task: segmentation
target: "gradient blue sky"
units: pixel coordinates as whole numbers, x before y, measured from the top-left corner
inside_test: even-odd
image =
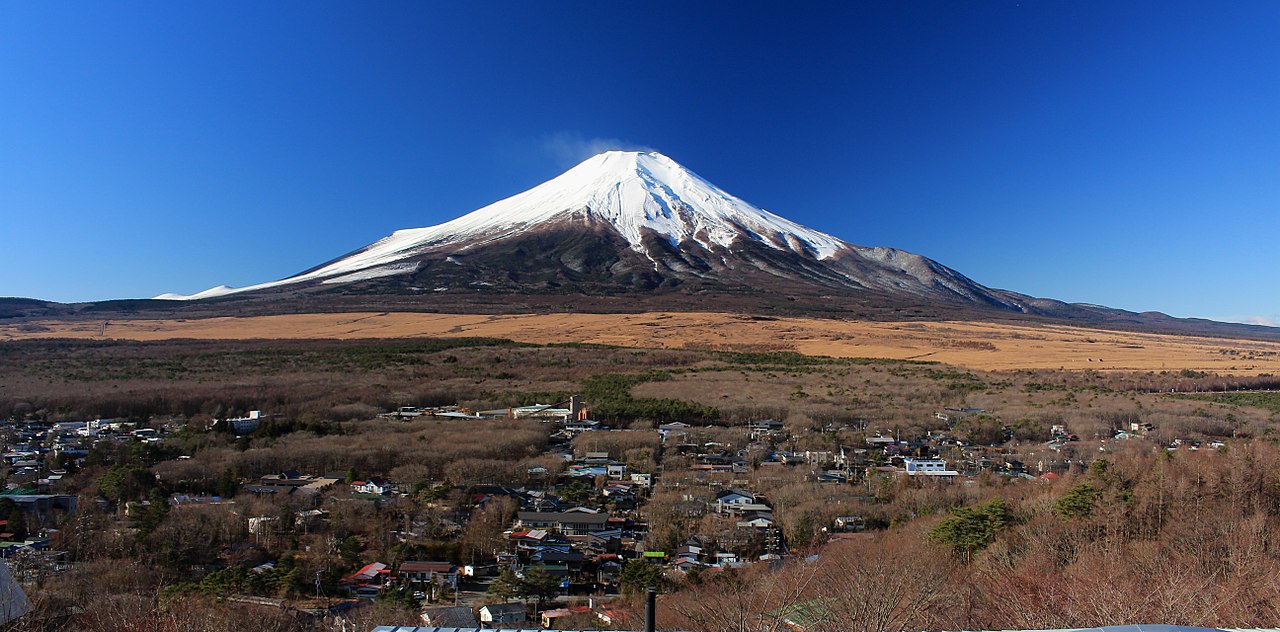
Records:
[[[222,283],[237,286],[285,277],[402,228],[436,224],[545,181],[597,148],[653,147],[755,205],[858,244],[896,246],[932,257],[986,285],[1072,301],[1219,319],[1280,318],[1280,2],[900,1],[833,3],[679,2],[35,2],[0,0],[0,294],[73,301],[193,292]]]

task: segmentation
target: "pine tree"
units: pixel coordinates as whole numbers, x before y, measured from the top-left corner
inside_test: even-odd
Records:
[[[1100,492],[1094,485],[1086,482],[1074,486],[1062,497],[1055,501],[1053,509],[1055,514],[1064,519],[1082,518],[1091,514],[1099,496]]]
[[[619,582],[623,592],[627,594],[640,594],[648,587],[661,588],[665,582],[665,578],[662,569],[658,566],[642,560],[632,560],[626,564],[619,576]]]
[[[954,509],[951,515],[938,522],[930,531],[928,536],[930,540],[951,547],[955,553],[968,561],[974,553],[983,549],[994,541],[995,535],[1012,521],[1012,513],[1002,498],[996,497],[986,503],[971,508],[963,507]]]
[[[520,581],[510,567],[504,567],[501,571],[497,578],[492,581],[488,589],[488,594],[502,600],[503,602],[507,602],[517,595],[521,593]]]
[[[555,597],[559,591],[560,583],[556,578],[541,568],[535,568],[527,571],[524,578],[520,583],[520,595],[526,598],[536,598],[540,609],[545,600]]]
[[[217,495],[225,498],[229,498],[234,496],[238,488],[238,484],[229,468],[224,470],[217,480],[215,491]]]

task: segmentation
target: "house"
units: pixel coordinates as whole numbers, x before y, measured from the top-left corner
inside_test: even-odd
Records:
[[[355,481],[350,484],[353,492],[358,493],[380,495],[385,495],[391,492],[394,488],[394,483],[380,479],[371,479],[367,481]]]
[[[692,557],[683,555],[677,557],[671,562],[671,566],[679,571],[687,573],[696,567],[701,567],[702,565],[698,560]]]
[[[736,565],[739,561],[736,554],[731,552],[718,552],[714,554],[716,566],[725,566]]]
[[[376,581],[383,575],[387,573],[387,565],[379,562],[374,562],[366,565],[358,571],[346,579],[353,583],[364,583]]]
[[[622,568],[620,558],[616,555],[610,554],[599,556],[593,561],[596,568],[596,583],[603,586],[613,585],[619,580]]]
[[[588,534],[585,539],[585,544],[587,548],[610,553],[616,553],[620,552],[623,533],[621,529],[605,529],[598,531],[594,531]]]
[[[621,621],[626,615],[626,611],[615,606],[607,605],[599,607],[596,611],[596,615],[599,620],[611,626]]]
[[[352,575],[342,579],[341,583],[351,587],[358,597],[371,598],[377,595],[386,584],[390,574],[386,564],[374,562],[368,564]]]
[[[399,566],[398,577],[412,583],[433,583],[439,580],[453,583],[457,576],[457,567],[448,562],[432,561],[405,561]]]
[[[600,465],[576,464],[569,467],[565,475],[573,477],[593,478],[601,476],[606,476],[608,472],[608,467]]]
[[[544,611],[541,615],[541,624],[544,628],[555,629],[555,625],[557,620],[577,614],[587,614],[593,612],[589,606],[576,606],[578,607],[561,608],[553,609]]]
[[[446,607],[426,608],[421,615],[422,621],[428,626],[442,628],[475,628],[479,626],[476,616],[469,606],[450,606]]]
[[[843,470],[833,469],[817,470],[814,475],[817,482],[822,483],[838,483],[843,484],[848,482],[849,478],[849,473]]]
[[[781,436],[783,433],[784,424],[780,421],[772,419],[755,421],[748,424],[749,431],[749,435],[752,440],[758,440],[769,437]]]
[[[296,471],[286,471],[279,474],[262,476],[259,485],[243,487],[242,490],[251,487],[270,487],[281,488],[279,492],[288,493],[295,489],[309,493],[322,492],[337,483],[341,479],[327,476],[321,477],[300,474]]]
[[[559,550],[552,548],[548,548],[533,553],[530,557],[530,561],[537,564],[554,565],[562,565],[571,570],[580,570],[585,560],[585,554],[580,551],[571,549],[567,551]]]
[[[324,522],[324,516],[328,514],[328,511],[321,509],[311,509],[299,511],[295,513],[295,526],[304,530],[304,531],[316,528]]]
[[[773,520],[769,517],[762,515],[758,515],[746,520],[737,522],[736,526],[740,528],[749,528],[766,529],[774,526]]]
[[[945,460],[939,459],[927,459],[903,458],[905,474],[909,476],[948,477],[955,477],[959,475],[957,471],[947,469],[947,464]]]
[[[718,512],[725,512],[744,505],[753,504],[755,501],[755,495],[748,491],[732,488],[720,491],[715,498],[714,503],[715,507]]]
[[[521,511],[517,513],[517,528],[551,530],[567,536],[584,536],[594,531],[599,531],[605,528],[609,519],[609,515],[579,507],[560,512]]]
[[[725,513],[743,515],[753,513],[768,513],[773,510],[769,505],[762,503],[741,503],[726,505],[722,512]]]
[[[683,422],[671,422],[659,426],[658,431],[662,442],[665,443],[666,439],[669,435],[685,436],[690,425]]]
[[[697,544],[686,543],[678,548],[676,552],[677,556],[688,556],[696,559],[703,554],[703,547]]]
[[[480,623],[489,627],[505,627],[518,626],[526,621],[525,607],[521,604],[513,603],[484,605],[480,609]]]

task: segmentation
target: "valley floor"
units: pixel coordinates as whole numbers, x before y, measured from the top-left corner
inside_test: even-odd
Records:
[[[362,312],[192,319],[30,322],[0,325],[0,340],[47,338],[151,340],[190,339],[344,339],[487,336],[532,343],[583,343],[626,347],[750,351],[794,351],[809,355],[930,360],[982,370],[1053,369],[1116,371],[1188,370],[1245,375],[1280,373],[1280,343],[1179,335],[1125,332],[1059,325],[1022,325],[968,321],[918,322],[913,323],[828,320],[812,318],[763,318],[712,312],[688,313],[479,315],[388,312]]]

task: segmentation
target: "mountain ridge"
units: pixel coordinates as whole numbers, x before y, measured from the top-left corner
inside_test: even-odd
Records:
[[[615,151],[595,155],[549,181],[438,225],[398,230],[375,242],[283,279],[239,288],[222,285],[189,295],[164,294],[154,299],[107,301],[79,306],[14,302],[0,317],[28,317],[38,314],[158,313],[167,311],[193,315],[325,312],[357,309],[497,313],[585,310],[612,311],[716,308],[738,312],[826,314],[835,317],[883,320],[964,318],[989,320],[1035,318],[1118,327],[1204,332],[1207,328],[1226,336],[1269,335],[1265,328],[1130,312],[1089,304],[1073,304],[987,287],[928,257],[893,248],[861,246],[799,224],[737,198],[660,153]]]
[[[609,151],[591,157],[549,181],[436,226],[398,230],[369,245],[285,279],[239,288],[220,286],[191,295],[163,294],[158,299],[188,300],[270,288],[375,268],[421,253],[458,246],[465,251],[524,232],[536,226],[568,220],[590,223],[601,222],[614,226],[632,249],[643,255],[646,230],[666,236],[674,246],[689,239],[706,248],[728,245],[745,232],[777,248],[789,248],[826,259],[850,244],[758,208],[730,194],[658,152]]]
[[[599,291],[610,282],[627,291],[686,285],[778,291],[797,284],[838,291],[899,293],[919,298],[967,302],[1013,311],[1032,313],[1036,308],[1021,295],[984,287],[962,274],[926,257],[892,248],[859,246],[794,222],[738,198],[658,152],[609,151],[591,157],[549,181],[439,225],[399,230],[369,245],[285,279],[238,288],[219,286],[190,295],[162,294],[156,299],[195,300],[269,291],[321,291],[340,284],[345,291],[436,292],[468,288],[520,289],[507,281],[532,278],[541,285],[529,289],[556,289],[585,283]],[[613,267],[594,270],[594,279],[586,279],[574,263],[583,259],[544,239],[535,250],[523,248],[533,234],[556,233],[564,243],[582,245],[578,230],[597,234],[595,259],[611,261]],[[463,278],[441,263],[464,267],[475,261],[500,260]],[[496,249],[508,251],[512,257],[474,256]],[[395,276],[400,283],[385,282]]]

